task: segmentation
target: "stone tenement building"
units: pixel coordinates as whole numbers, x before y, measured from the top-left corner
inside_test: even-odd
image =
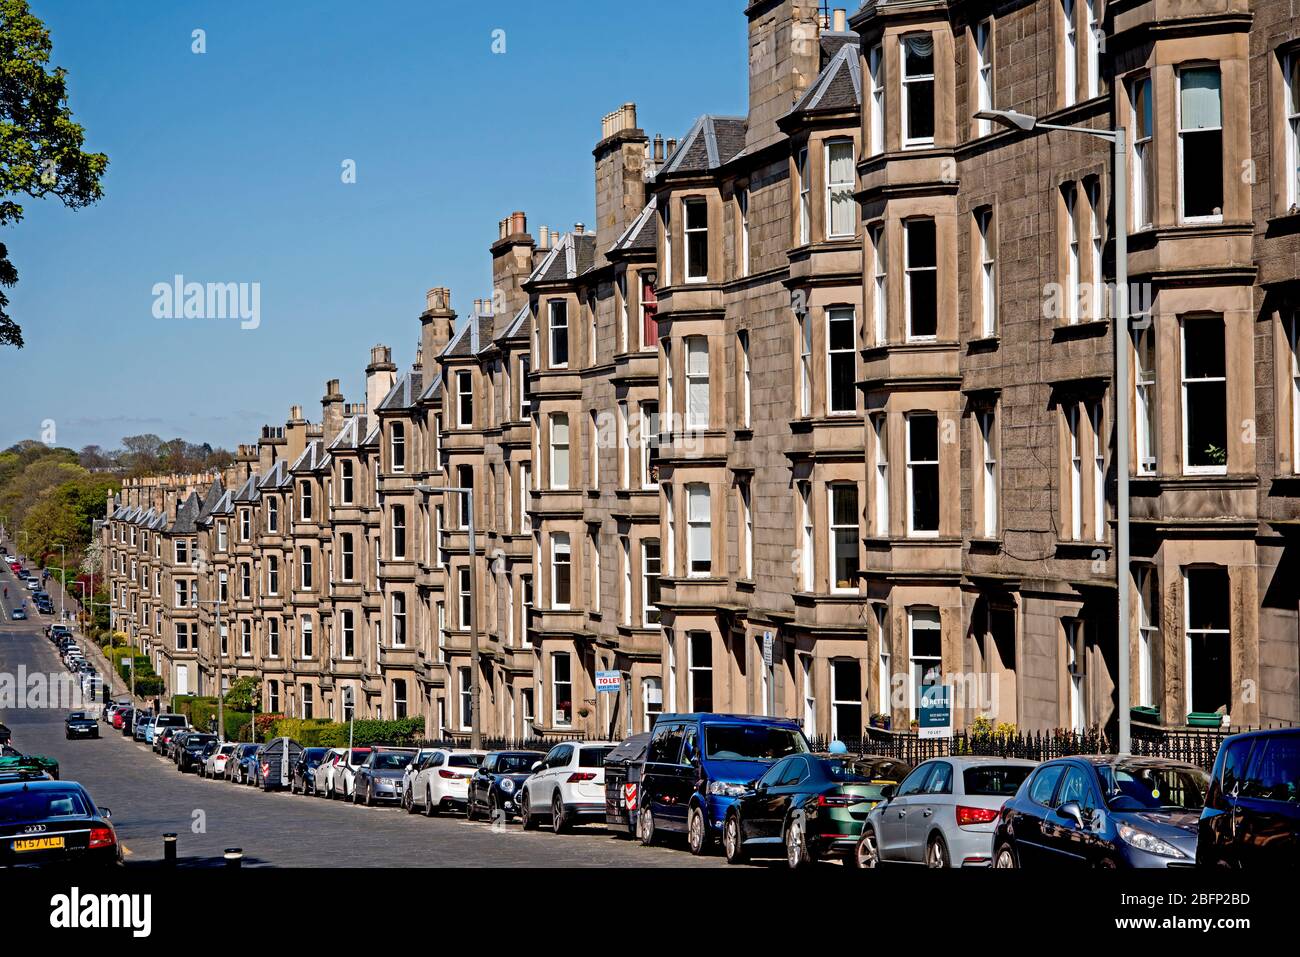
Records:
[[[424,715],[430,735],[463,735],[470,725],[470,624],[481,632],[484,733],[616,735],[665,709],[795,714],[810,733],[855,737],[876,713],[905,728],[930,675],[958,684],[958,724],[982,714],[1029,729],[1114,725],[1119,655],[1131,658],[1132,700],[1171,727],[1216,712],[1235,724],[1297,719],[1300,486],[1300,21],[1281,0],[1210,0],[1192,5],[1120,0],[869,2],[851,16],[796,0],[748,2],[749,113],[701,116],[678,141],[646,136],[630,103],[607,115],[595,150],[595,224],[531,234],[523,212],[503,219],[491,251],[493,294],[458,318],[446,288],[429,290],[414,366],[399,370],[385,345],[371,352],[364,401],[348,405],[331,379],[315,426],[296,407],[221,475],[163,477],[127,483],[104,525],[115,622],[145,645],[172,693],[215,691],[217,676],[260,675],[267,710],[340,718],[347,685],[363,715]],[[1129,231],[1132,378],[1117,389],[1132,410],[1133,518],[1132,641],[1125,651],[1116,633],[1113,282],[1115,228]],[[1082,134],[1010,131],[974,114],[986,108],[1024,112],[1054,124],[1125,128],[1130,143],[1128,219],[1115,223],[1110,144]],[[597,694],[596,671],[621,673],[620,694]]]

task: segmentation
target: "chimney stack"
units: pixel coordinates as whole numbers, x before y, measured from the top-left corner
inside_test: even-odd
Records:
[[[324,444],[328,445],[341,431],[343,422],[343,409],[344,397],[340,391],[340,379],[331,379],[326,382],[325,394],[322,398],[322,423]]]
[[[428,363],[432,376],[437,368],[437,360],[451,339],[456,314],[452,309],[450,288],[444,287],[434,287],[426,292],[426,308],[420,317],[421,323],[420,351],[423,363]],[[367,407],[372,413],[376,410],[379,399],[367,395]]]
[[[290,407],[289,417],[284,428],[285,442],[285,455],[291,465],[300,456],[305,449],[307,441],[307,420],[303,417],[301,405],[294,405]]]
[[[372,410],[377,410],[380,403],[392,389],[396,379],[396,367],[392,360],[390,347],[382,344],[378,344],[371,348],[371,358],[366,370],[367,407]]]

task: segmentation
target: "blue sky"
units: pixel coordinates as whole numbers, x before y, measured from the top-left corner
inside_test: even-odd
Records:
[[[390,343],[400,367],[413,361],[425,289],[448,284],[459,312],[491,293],[488,252],[499,220],[517,208],[528,212],[530,229],[594,222],[593,148],[603,114],[635,100],[642,128],[680,138],[700,112],[743,113],[746,99],[746,28],[742,0],[658,0],[650,5],[600,0],[417,0],[222,2],[31,0],[55,39],[53,62],[68,69],[71,107],[87,132],[87,147],[110,156],[101,203],[73,213],[55,202],[25,202],[26,220],[0,233],[20,274],[9,312],[24,327],[25,349],[0,348],[0,448],[40,434],[42,420],[53,419],[60,446],[117,445],[123,435],[150,432],[228,446],[254,439],[262,423],[281,423],[294,402],[316,419],[326,379],[338,377],[349,401],[360,400],[370,345]],[[237,321],[155,319],[153,286],[178,274],[188,281],[260,283],[260,327],[242,330]],[[343,161],[355,160],[356,183],[342,183]],[[205,30],[206,53],[191,52],[195,29]],[[504,30],[505,53],[492,52],[495,30]]]

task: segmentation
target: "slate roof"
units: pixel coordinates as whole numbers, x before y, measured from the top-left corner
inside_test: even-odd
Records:
[[[418,398],[421,403],[438,399],[441,394],[441,388],[443,380],[441,372],[438,372],[430,381]],[[364,422],[358,424],[358,430],[359,434],[364,432]]]
[[[338,434],[327,446],[327,451],[332,451],[338,449],[354,449],[358,447],[365,428],[365,416],[358,415],[347,418]]]
[[[241,503],[251,503],[257,501],[259,496],[259,477],[256,473],[252,473],[233,495],[233,501]]]
[[[321,440],[313,440],[307,444],[303,452],[289,468],[290,473],[297,474],[315,472],[323,469],[329,462],[328,453],[324,451]]]
[[[286,487],[290,482],[285,459],[278,459],[259,482],[259,489],[274,489]]]
[[[213,513],[217,505],[225,495],[225,491],[220,480],[215,480],[204,497],[200,513],[200,518],[205,519]]]
[[[840,32],[825,30],[820,33],[821,63],[825,64],[847,44],[855,45],[860,38],[856,32],[851,30]]]
[[[410,408],[414,406],[422,389],[422,372],[412,371],[401,376],[387,395],[379,403],[376,411],[392,411]],[[298,463],[294,463],[293,471],[298,471]]]
[[[177,535],[185,535],[197,533],[197,522],[201,508],[201,501],[197,492],[192,492],[178,507],[176,517],[169,530],[170,534]]]
[[[531,305],[525,304],[506,327],[499,338],[506,339],[520,337],[526,337],[531,335]]]
[[[706,114],[698,119],[665,162],[656,178],[661,179],[667,175],[705,172],[715,169],[737,157],[744,151],[748,118],[717,116]]]
[[[786,116],[814,112],[832,112],[860,108],[862,84],[861,69],[856,44],[844,42]]]
[[[595,233],[585,232],[581,234],[570,233],[564,234],[528,278],[527,283],[550,282],[563,282],[575,279],[594,267],[596,260],[596,245],[597,237]]]
[[[657,206],[657,197],[652,197],[640,213],[625,230],[610,249],[608,254],[656,251],[657,246],[657,231],[655,221],[655,214]]]

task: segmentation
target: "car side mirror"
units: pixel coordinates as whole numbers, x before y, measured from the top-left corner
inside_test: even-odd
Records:
[[[881,798],[886,801],[890,800],[897,794],[897,786],[893,784],[883,785],[881,789]]]
[[[105,807],[100,809],[102,816],[107,820],[112,820],[112,814],[111,809]]]
[[[1083,812],[1077,801],[1070,801],[1061,805],[1057,810],[1060,815],[1073,821],[1076,827],[1082,830],[1085,826]]]
[[[761,781],[757,781],[751,786],[755,793],[766,793],[768,789],[768,783]]]
[[[531,770],[534,772],[540,771],[543,767],[543,762],[539,761],[532,764]]]

